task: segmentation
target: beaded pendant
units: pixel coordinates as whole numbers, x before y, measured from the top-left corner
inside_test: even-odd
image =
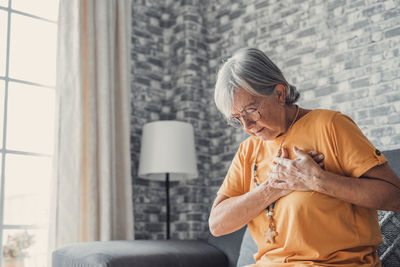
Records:
[[[266,215],[268,219],[269,223],[268,230],[267,232],[264,232],[264,234],[267,240],[266,242],[269,243],[274,244],[275,242],[275,235],[276,237],[278,233],[276,231],[275,225],[273,221],[273,211],[275,204],[275,202],[273,202],[270,207],[267,207],[267,211]]]
[[[278,233],[276,231],[275,225],[273,221],[273,211],[275,206],[275,202],[273,202],[270,206],[266,208],[266,215],[268,219],[269,223],[268,226],[268,231],[264,232],[264,236],[265,234],[267,244],[269,243],[274,244],[275,242],[275,237],[276,237]],[[256,163],[255,165],[254,163],[253,172],[253,180],[257,187],[258,186],[259,186],[258,178],[256,173],[257,167]]]

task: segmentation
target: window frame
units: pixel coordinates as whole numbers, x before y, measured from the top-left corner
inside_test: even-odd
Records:
[[[0,250],[0,267],[3,266],[3,239],[4,231],[9,230],[34,230],[38,229],[45,230],[49,229],[45,227],[36,225],[12,224],[4,224],[5,196],[5,181],[6,159],[7,155],[13,154],[16,155],[20,155],[51,158],[54,155],[23,151],[11,150],[7,149],[6,145],[7,141],[7,119],[9,83],[12,82],[41,87],[55,90],[55,86],[51,86],[43,84],[40,84],[24,80],[14,79],[9,77],[11,30],[12,32],[11,20],[12,14],[16,14],[36,19],[50,23],[58,24],[57,22],[46,18],[23,12],[16,10],[12,8],[12,0],[8,0],[8,7],[0,6],[0,10],[7,12],[6,44],[5,65],[5,72],[3,77],[0,73],[0,80],[4,81],[4,106],[2,107],[3,111],[3,127],[2,129],[3,133],[0,150],[1,157],[0,182],[0,243],[1,241]]]

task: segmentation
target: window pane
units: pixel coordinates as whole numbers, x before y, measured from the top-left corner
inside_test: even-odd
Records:
[[[12,3],[12,9],[13,9],[34,15],[52,20],[57,20],[58,10],[58,5],[59,1],[55,0],[34,0],[36,1],[28,0],[13,0]]]
[[[9,77],[41,84],[54,86],[56,74],[55,70],[56,56],[56,24],[43,21],[17,14],[11,14],[11,21],[10,62]]]
[[[31,229],[27,230],[21,229],[8,229],[3,231],[3,249],[7,256],[16,252],[15,244],[21,245],[21,248],[23,248],[19,254],[24,256],[17,258],[9,256],[3,258],[3,266],[12,266],[41,267],[46,266],[46,253],[48,245],[48,236],[47,231],[43,230]],[[12,262],[18,262],[13,265]]]
[[[18,83],[10,82],[8,89],[7,127],[6,149],[24,151],[48,154],[52,154],[53,149],[54,131],[54,108],[55,102],[54,89],[39,87]]]
[[[48,223],[49,201],[50,191],[51,161],[51,157],[38,157],[23,155],[6,154],[5,167],[5,179],[4,224],[11,224],[15,225],[22,224],[32,224],[47,227]]]
[[[8,0],[0,0],[0,6],[8,7]]]
[[[7,38],[7,31],[8,19],[7,15],[8,13],[6,11],[0,10],[0,59],[0,76],[5,76],[6,62],[6,56]]]
[[[3,127],[4,109],[4,101],[5,85],[4,81],[0,80],[0,150],[3,146]]]

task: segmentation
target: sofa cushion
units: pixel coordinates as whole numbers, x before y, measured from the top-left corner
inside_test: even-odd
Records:
[[[148,266],[169,267],[173,266],[182,267],[228,267],[228,262],[227,257],[220,251],[202,241],[156,240],[137,240],[133,241],[117,241],[95,242],[73,244],[60,248],[53,252],[52,257],[52,267],[139,267]]]

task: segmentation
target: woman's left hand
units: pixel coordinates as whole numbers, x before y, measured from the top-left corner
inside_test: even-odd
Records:
[[[294,146],[293,150],[297,158],[293,160],[287,158],[281,157],[275,157],[275,164],[271,164],[271,171],[269,174],[269,185],[274,188],[295,190],[300,191],[314,191],[314,186],[317,184],[316,181],[318,177],[323,170],[318,163],[316,163],[310,155]]]

